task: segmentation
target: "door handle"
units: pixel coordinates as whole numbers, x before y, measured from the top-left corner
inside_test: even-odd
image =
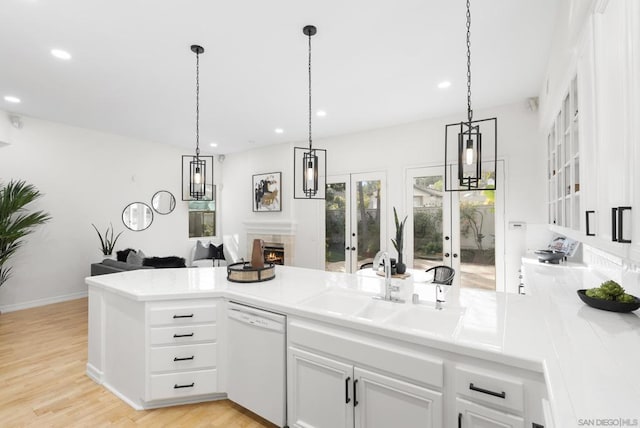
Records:
[[[590,229],[590,220],[591,214],[595,214],[595,211],[591,210],[587,210],[586,212],[585,210],[586,229],[586,236],[596,236],[596,234],[591,232]]]
[[[445,253],[444,255],[447,259],[450,255],[449,253]]]
[[[464,414],[460,413],[458,415],[458,428],[462,428],[462,421],[463,415]]]
[[[354,407],[358,405],[359,404],[357,400],[357,387],[358,379],[355,379],[353,383],[353,387],[354,403]]]
[[[457,258],[458,256],[457,252],[456,254],[455,252],[453,255],[454,258]]]
[[[451,238],[449,236],[445,236],[445,240],[449,240]]]
[[[618,242],[623,243],[632,243],[631,239],[626,239],[623,237],[624,225],[624,219],[623,215],[625,211],[631,211],[631,207],[629,206],[625,206],[623,207],[618,207]]]
[[[349,396],[349,383],[351,379],[350,377],[349,377],[345,379],[345,403],[348,404],[351,400]]]
[[[613,208],[611,209],[611,213],[612,233],[612,241],[616,242],[618,241],[617,232],[618,231],[617,224],[618,208]]]

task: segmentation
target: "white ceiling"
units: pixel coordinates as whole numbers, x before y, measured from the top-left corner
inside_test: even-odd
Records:
[[[313,107],[327,111],[327,117],[313,119],[314,139],[375,128],[466,111],[465,0],[457,0],[93,0],[0,0],[0,109],[77,126],[192,148],[195,144],[195,56],[188,47],[196,42],[206,49],[200,60],[200,141],[204,152],[229,153],[262,145],[306,140],[308,127],[307,70],[307,39],[301,28],[309,23],[318,27],[318,34],[312,38]],[[472,0],[472,23],[473,109],[521,101],[537,95],[542,84],[554,26],[557,0]],[[49,54],[54,47],[69,51],[73,59],[63,62]],[[21,97],[21,104],[11,104],[2,99],[6,94]],[[448,90],[436,88],[443,79],[453,82]],[[218,142],[218,148],[210,149],[209,142]],[[275,134],[274,128],[282,128],[285,133]]]

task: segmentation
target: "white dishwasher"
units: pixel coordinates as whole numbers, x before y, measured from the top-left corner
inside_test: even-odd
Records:
[[[286,426],[286,316],[237,303],[228,302],[228,319],[228,395],[229,399],[281,427]]]

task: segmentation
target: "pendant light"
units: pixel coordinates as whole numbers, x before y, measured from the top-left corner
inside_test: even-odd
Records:
[[[183,155],[182,169],[183,185],[182,199],[189,201],[209,201],[213,200],[213,156],[200,156],[199,139],[199,93],[200,89],[199,78],[199,56],[204,53],[204,47],[197,45],[191,45],[190,50],[196,54],[196,148],[195,155]]]
[[[314,148],[312,142],[312,108],[311,85],[311,37],[317,33],[317,27],[310,25],[303,27],[303,34],[308,37],[308,96],[309,120],[308,125],[309,129],[308,148],[304,147],[294,147],[294,199],[325,199],[326,175],[326,150]]]
[[[471,54],[470,31],[471,23],[470,0],[466,1],[466,14],[467,76],[467,120],[445,126],[445,191],[495,190],[496,186],[497,146],[497,118],[473,120],[473,111],[471,105]]]

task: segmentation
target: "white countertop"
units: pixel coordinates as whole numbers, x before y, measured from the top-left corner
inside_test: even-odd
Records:
[[[557,428],[578,426],[579,419],[640,419],[640,319],[635,313],[619,314],[601,311],[585,306],[578,298],[574,290],[599,285],[603,280],[585,268],[531,263],[526,263],[526,280],[533,292],[531,297],[483,290],[451,288],[442,311],[426,310],[433,307],[434,290],[418,275],[392,283],[401,285],[402,297],[408,298],[409,303],[380,303],[394,306],[394,312],[425,308],[425,317],[399,317],[403,322],[363,319],[343,311],[323,309],[310,303],[316,296],[339,293],[367,297],[382,294],[384,278],[373,275],[354,275],[291,267],[276,266],[276,278],[265,282],[245,284],[226,281],[226,268],[149,269],[86,278],[87,285],[109,290],[137,301],[222,297],[293,315],[303,316],[381,335],[544,373]],[[422,302],[419,306],[410,303],[412,292],[418,293]],[[450,322],[438,322],[440,314]]]

